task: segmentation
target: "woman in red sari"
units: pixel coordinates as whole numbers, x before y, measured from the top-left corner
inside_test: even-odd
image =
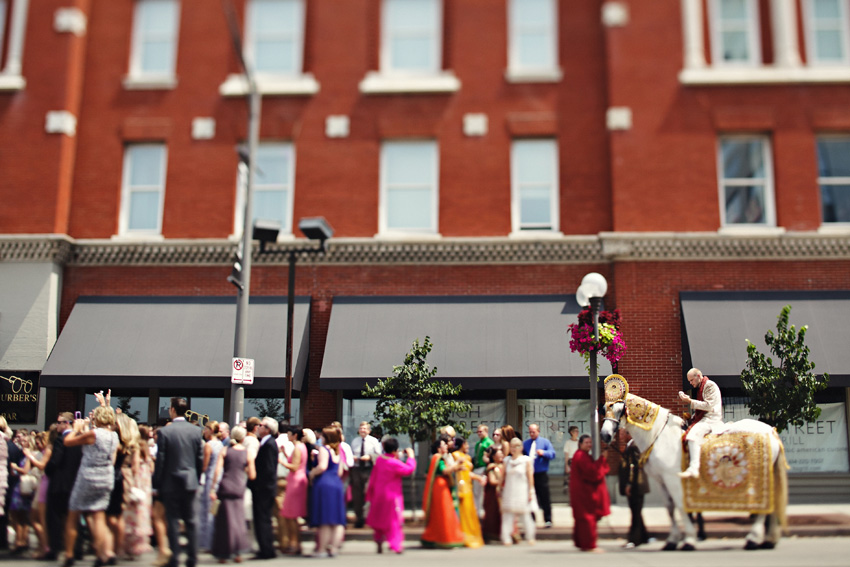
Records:
[[[590,435],[582,435],[579,440],[579,448],[574,455],[571,463],[570,498],[575,524],[573,532],[574,544],[583,551],[602,552],[596,545],[597,535],[597,520],[610,514],[610,501],[605,480],[609,467],[603,455],[595,462],[590,455],[592,441]]]
[[[448,447],[445,437],[441,435],[432,448],[433,453],[426,481],[423,505],[426,526],[421,538],[422,546],[432,548],[463,547],[465,540],[454,505],[450,485],[451,474],[458,465],[448,465],[445,458],[448,452]]]

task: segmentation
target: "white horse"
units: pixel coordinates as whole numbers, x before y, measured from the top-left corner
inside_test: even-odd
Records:
[[[681,471],[683,420],[662,407],[651,429],[647,430],[631,424],[627,419],[627,408],[623,401],[608,404],[601,432],[601,439],[607,443],[614,438],[619,427],[625,427],[642,453],[651,451],[644,467],[645,472],[656,480],[662,491],[672,526],[664,550],[676,550],[679,544],[683,542],[681,549],[687,551],[695,550],[696,535],[694,526],[684,509],[682,479],[677,475]],[[768,425],[752,419],[746,419],[727,425],[726,432],[756,432],[769,434],[773,464],[775,503],[766,534],[765,525],[766,514],[756,515],[750,531],[747,535],[745,549],[773,549],[780,539],[780,526],[786,526],[787,486],[787,469],[784,451],[780,440],[774,429]],[[684,539],[677,521],[677,510],[684,527]]]

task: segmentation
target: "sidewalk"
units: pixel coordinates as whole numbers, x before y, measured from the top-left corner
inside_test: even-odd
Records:
[[[813,504],[809,505],[791,505],[788,509],[788,536],[811,537],[850,536],[850,504]],[[704,514],[707,538],[743,538],[750,530],[749,516],[744,514],[713,512]],[[631,523],[631,512],[626,505],[611,505],[611,515],[599,521],[598,536],[605,539],[625,539]],[[557,540],[572,538],[573,519],[571,507],[564,504],[553,504],[553,528],[543,529],[538,521],[537,540]],[[665,540],[670,529],[669,515],[662,506],[650,506],[644,508],[642,515],[650,534],[659,540]],[[417,523],[412,522],[410,510],[406,512],[405,540],[418,541],[423,530],[421,511],[417,511]],[[346,531],[346,540],[372,540],[371,528],[353,528],[350,524]]]

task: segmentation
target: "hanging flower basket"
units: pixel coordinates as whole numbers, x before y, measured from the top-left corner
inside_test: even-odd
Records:
[[[620,312],[617,308],[613,312],[605,311],[599,312],[599,337],[598,341],[593,341],[593,322],[591,309],[584,309],[578,315],[578,323],[569,324],[568,330],[570,337],[570,351],[580,353],[585,361],[585,366],[589,372],[590,354],[595,351],[606,358],[611,363],[612,369],[616,374],[619,359],[625,354],[627,348],[620,331]]]

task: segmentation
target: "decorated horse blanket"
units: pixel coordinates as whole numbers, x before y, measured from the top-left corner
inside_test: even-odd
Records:
[[[700,472],[699,478],[683,478],[684,507],[687,512],[714,511],[728,511],[755,514],[769,514],[773,512],[774,498],[773,458],[769,435],[764,433],[742,432],[730,432],[719,435],[708,435],[701,447]],[[683,451],[683,471],[687,464],[687,454]]]

